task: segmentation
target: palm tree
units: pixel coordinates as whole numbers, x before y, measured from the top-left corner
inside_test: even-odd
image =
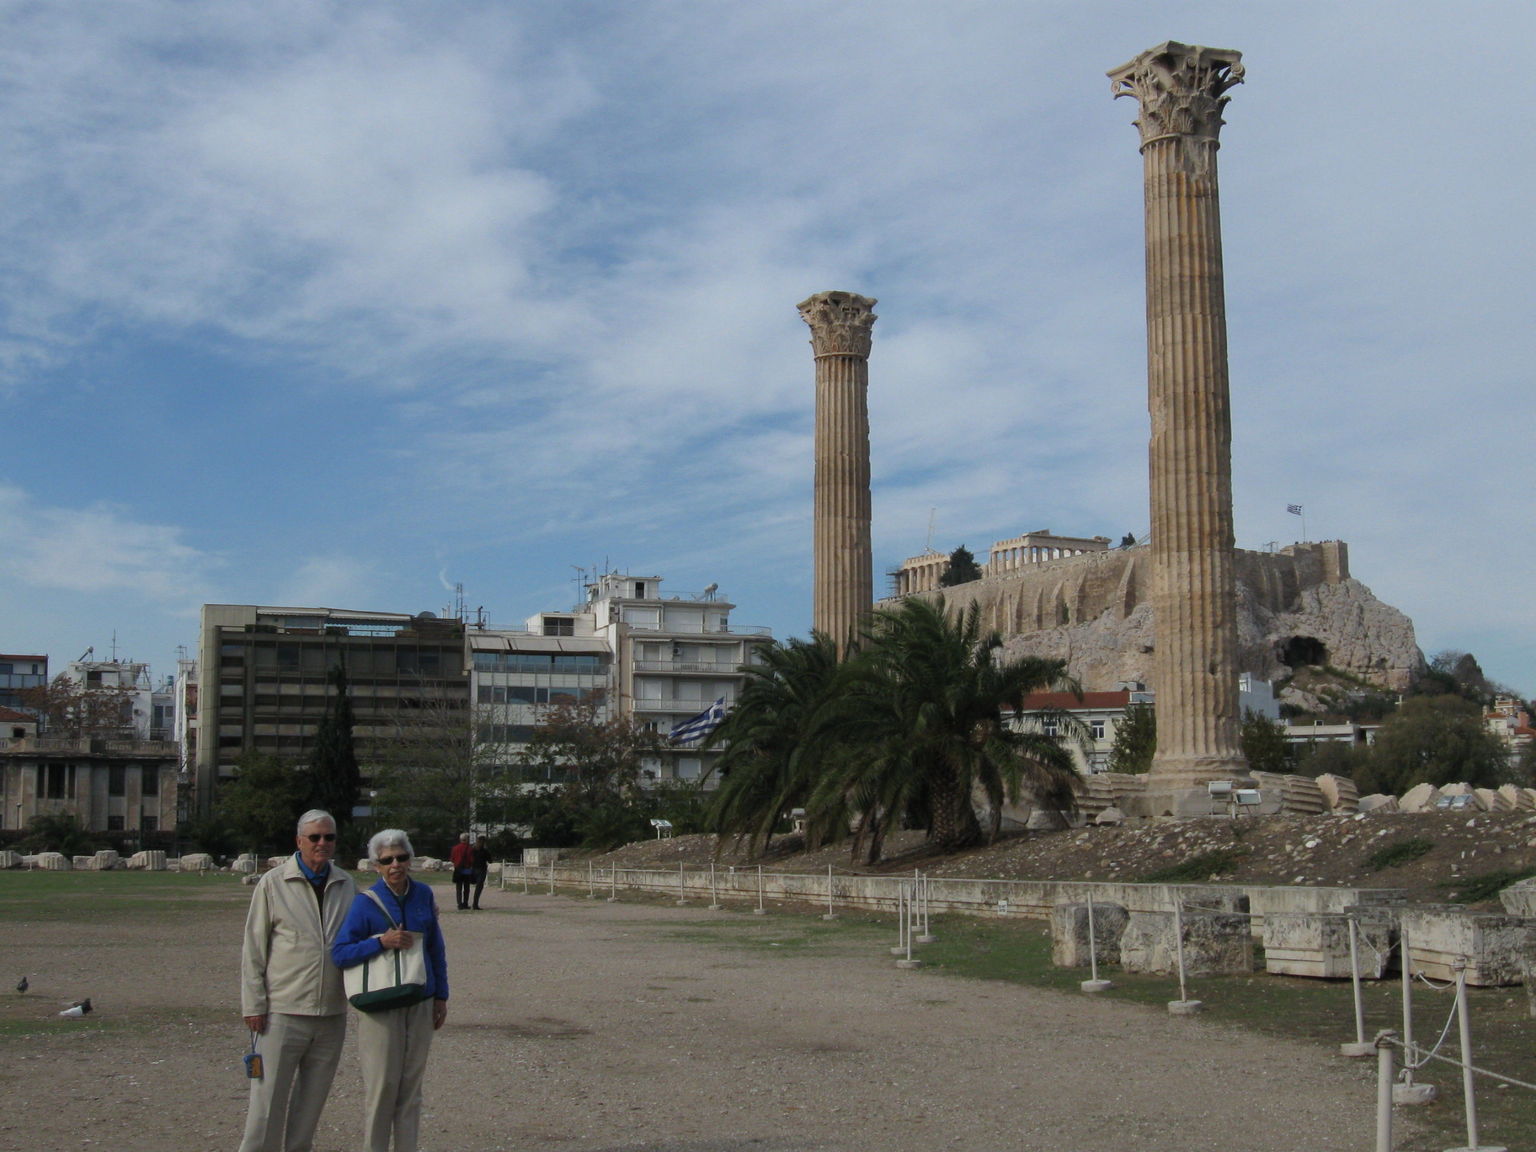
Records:
[[[1065,678],[1065,662],[1038,658],[1001,659],[1002,638],[997,632],[981,633],[979,608],[973,605],[954,619],[946,615],[942,600],[909,599],[892,609],[877,612],[864,633],[859,651],[849,660],[836,701],[821,710],[810,736],[819,740],[834,736],[850,750],[837,761],[837,777],[824,780],[815,797],[815,807],[836,808],[835,796],[862,813],[869,832],[861,837],[875,859],[886,828],[906,816],[924,824],[931,848],[950,852],[979,843],[984,835],[972,798],[978,791],[987,799],[990,815],[985,837],[991,840],[1000,831],[1002,803],[1017,801],[1026,786],[1043,806],[1066,810],[1075,806],[1075,772],[1067,749],[1044,729],[1020,730],[1011,722],[1030,693],[1049,688],[1077,689]],[[1070,731],[1072,724],[1058,716],[1057,731]]]
[[[791,809],[806,805],[820,770],[833,758],[835,740],[812,738],[817,718],[833,695],[840,674],[836,644],[824,634],[814,633],[809,641],[795,637],[782,644],[764,642],[755,649],[758,662],[743,667],[747,678],[730,714],[708,737],[704,746],[724,746],[716,767],[721,779],[707,815],[707,825],[717,833],[747,838],[751,852],[768,843],[779,821]],[[824,819],[810,835],[813,841],[827,824]]]

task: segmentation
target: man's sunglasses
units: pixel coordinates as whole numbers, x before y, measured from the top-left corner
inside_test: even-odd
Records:
[[[389,865],[397,863],[408,863],[411,859],[410,854],[398,854],[400,855],[386,856],[378,858],[377,862],[382,865]]]
[[[329,842],[334,842],[337,838],[337,834],[333,832],[324,834],[306,834],[306,838],[312,843],[317,843],[322,841]]]

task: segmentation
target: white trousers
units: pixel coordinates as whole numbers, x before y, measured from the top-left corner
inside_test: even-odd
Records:
[[[341,1056],[346,1029],[346,1013],[312,1016],[269,1013],[266,1031],[257,1037],[256,1051],[263,1057],[264,1077],[250,1082],[248,1119],[239,1152],[311,1152],[315,1133]]]
[[[364,1147],[367,1152],[390,1152],[390,1136],[394,1136],[394,1152],[418,1152],[423,1081],[432,1038],[433,1000],[428,999],[404,1008],[358,1014],[357,1038],[364,1088]]]

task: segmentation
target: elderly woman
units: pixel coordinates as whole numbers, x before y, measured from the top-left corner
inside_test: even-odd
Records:
[[[364,1144],[368,1152],[389,1152],[392,1133],[395,1152],[417,1152],[424,1074],[433,1032],[445,1023],[449,993],[445,952],[432,890],[424,883],[412,881],[409,874],[413,852],[409,838],[402,829],[386,829],[371,837],[368,855],[381,879],[355,898],[332,948],[332,959],[342,970],[366,962],[388,949],[409,949],[418,935],[423,936],[428,978],[422,1000],[406,1006],[358,1014],[358,1043],[365,1098]]]

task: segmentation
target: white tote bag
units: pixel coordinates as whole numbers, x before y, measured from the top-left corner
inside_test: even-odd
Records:
[[[373,1012],[416,1004],[428,995],[427,969],[424,948],[424,933],[417,931],[412,944],[407,949],[385,949],[368,961],[343,969],[345,990],[349,1003],[360,1011]],[[376,892],[369,890],[362,893],[374,901],[394,927],[400,927]]]

